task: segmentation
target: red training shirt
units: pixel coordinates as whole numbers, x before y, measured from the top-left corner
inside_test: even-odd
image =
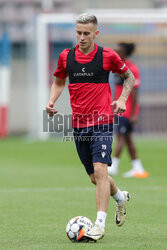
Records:
[[[84,82],[86,83],[76,83],[68,85],[70,96],[71,105],[73,113],[73,127],[79,128],[92,126],[100,124],[107,124],[113,122],[112,114],[112,106],[110,105],[112,102],[112,96],[110,87],[109,83],[90,83]],[[118,54],[111,49],[103,47],[103,69],[107,71],[112,71],[113,73],[124,74],[128,68],[118,55]],[[57,68],[54,74],[54,76],[64,79],[68,76],[66,69],[67,61],[67,56],[70,50],[71,49],[65,49],[59,56]],[[98,48],[97,44],[95,44],[95,49],[87,55],[83,54],[79,49],[79,45],[76,46],[75,53],[75,58],[77,62],[81,63],[87,63],[93,60]],[[93,116],[93,119],[85,119],[85,116]],[[93,113],[97,110],[96,114]]]

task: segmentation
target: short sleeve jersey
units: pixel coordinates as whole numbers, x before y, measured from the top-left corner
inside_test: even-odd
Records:
[[[70,96],[71,105],[73,113],[73,127],[77,127],[79,128],[92,126],[100,124],[107,124],[113,122],[112,111],[112,105],[111,107],[112,100],[112,96],[110,87],[109,83],[90,83],[86,81],[81,83],[80,82],[74,83],[68,85]],[[111,49],[103,47],[102,58],[103,62],[102,65],[103,69],[108,72],[112,71],[114,73],[122,74],[126,72],[128,68],[118,55]],[[70,49],[65,49],[59,56],[57,68],[54,74],[54,76],[64,79],[68,76],[67,69],[67,57],[69,53]],[[96,43],[94,50],[87,55],[83,54],[79,49],[78,44],[75,48],[75,60],[81,64],[85,64],[91,62],[94,58],[96,54],[98,49],[98,45]],[[94,117],[91,120],[90,117]]]

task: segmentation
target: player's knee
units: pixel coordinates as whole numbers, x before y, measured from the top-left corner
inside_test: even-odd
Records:
[[[108,174],[107,165],[102,163],[98,163],[100,164],[95,164],[94,167],[94,173],[95,181],[103,179],[106,179],[104,178],[108,179]]]
[[[96,169],[94,172],[95,180],[98,180],[102,178],[101,171],[100,169]]]

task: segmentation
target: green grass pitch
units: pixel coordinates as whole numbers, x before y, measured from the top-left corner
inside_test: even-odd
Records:
[[[61,249],[65,250],[74,249],[115,249],[151,249],[155,250],[160,249],[167,249],[167,150],[167,140],[153,139],[137,140],[138,150],[139,155],[145,167],[150,173],[150,177],[146,179],[122,179],[121,174],[130,168],[130,161],[125,149],[122,156],[119,176],[114,179],[121,190],[128,190],[131,194],[132,198],[128,205],[126,224],[120,228],[116,226],[114,221],[115,205],[113,200],[111,199],[108,212],[105,237],[100,241],[96,243],[83,243],[79,244],[70,242],[65,233],[65,228],[68,220],[75,216],[80,215],[86,216],[94,222],[96,217],[95,196],[95,188],[90,182],[78,158],[73,142],[59,142],[53,141],[28,143],[24,139],[13,138],[0,141],[0,249],[35,249]]]

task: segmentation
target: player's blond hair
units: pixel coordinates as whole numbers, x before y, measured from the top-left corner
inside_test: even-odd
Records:
[[[96,16],[92,14],[86,13],[82,13],[84,14],[79,15],[77,19],[76,18],[76,23],[86,24],[89,23],[93,23],[95,25],[99,24],[98,23]]]

